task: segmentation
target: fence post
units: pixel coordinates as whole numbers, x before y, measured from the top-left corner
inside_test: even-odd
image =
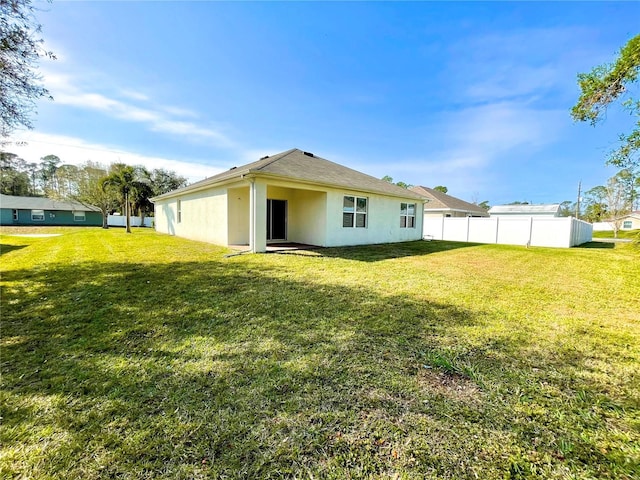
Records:
[[[570,217],[570,221],[569,243],[568,247],[572,247],[577,244],[577,234],[579,233],[579,229],[580,225],[577,223],[577,219],[572,218],[574,217]]]

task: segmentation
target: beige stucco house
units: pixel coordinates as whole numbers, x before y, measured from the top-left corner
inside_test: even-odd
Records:
[[[486,210],[479,206],[465,201],[434,189],[422,186],[415,186],[411,188],[413,192],[425,197],[424,212],[425,217],[488,217],[489,215]]]
[[[621,225],[620,230],[629,230],[640,229],[640,211],[631,212],[631,213],[621,218]]]
[[[617,223],[620,230],[633,230],[640,229],[640,211],[635,211],[630,213],[619,218],[617,221],[613,220],[604,221],[600,222],[594,222],[593,227],[594,231],[614,231],[614,224]]]
[[[409,241],[422,239],[423,197],[413,192],[300,150],[292,149],[222,173],[152,199],[155,204],[155,228],[159,232],[226,246],[246,244],[251,252],[265,252],[268,244],[287,242],[327,247]]]

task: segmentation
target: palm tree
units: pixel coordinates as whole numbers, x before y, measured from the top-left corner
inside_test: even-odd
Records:
[[[150,200],[154,195],[152,185],[144,181],[140,181],[133,191],[130,197],[134,212],[141,217],[141,226],[144,226],[144,220],[146,215],[153,212],[153,204]]]
[[[111,168],[111,173],[101,180],[103,191],[110,187],[116,188],[120,195],[124,208],[126,219],[126,232],[131,234],[130,221],[130,214],[131,208],[129,199],[132,194],[135,195],[136,191],[142,190],[142,182],[138,181],[137,176],[136,168],[123,164],[114,164]]]

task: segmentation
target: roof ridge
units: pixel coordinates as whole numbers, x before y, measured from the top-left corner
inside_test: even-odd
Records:
[[[249,172],[254,171],[259,171],[272,164],[281,160],[299,149],[295,148],[290,149],[290,150],[274,155],[274,158],[271,158],[270,161],[266,162],[262,165],[260,167],[252,169],[248,169]]]

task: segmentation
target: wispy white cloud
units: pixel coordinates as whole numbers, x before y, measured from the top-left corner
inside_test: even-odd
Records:
[[[523,28],[507,32],[483,34],[467,37],[451,46],[451,56],[452,62],[449,67],[456,90],[466,100],[484,102],[540,95],[551,90],[565,90],[575,85],[575,75],[587,58],[589,63],[593,62],[594,47],[584,40],[593,37],[592,32],[580,27]]]
[[[175,116],[182,117],[198,118],[201,116],[195,112],[191,110],[179,107],[167,106],[161,106],[161,110],[167,113]]]
[[[144,94],[144,93],[128,89],[121,89],[119,93],[124,97],[127,98],[138,101],[146,101],[150,100],[148,96],[149,95]]]
[[[132,90],[120,90],[120,94],[125,100],[94,91],[81,85],[79,81],[68,75],[45,72],[45,81],[55,99],[56,105],[65,105],[87,110],[97,111],[122,121],[144,124],[148,130],[181,137],[192,143],[207,143],[214,147],[231,149],[236,146],[232,140],[219,130],[190,121],[185,121],[184,117],[197,118],[195,112],[176,107],[160,105],[143,106],[137,105],[134,101],[150,104],[151,100],[146,94]]]
[[[556,141],[567,123],[566,111],[538,109],[522,102],[499,102],[436,115],[433,122],[424,127],[430,135],[437,129],[439,145],[427,145],[424,155],[414,155],[399,159],[384,167],[377,166],[374,175],[381,176],[386,174],[403,181],[427,186],[446,185],[453,194],[469,200],[474,191],[486,196],[494,186],[494,167],[499,164],[506,168],[519,161],[522,155],[531,153]]]
[[[81,139],[69,136],[45,134],[30,131],[17,133],[12,139],[12,143],[5,148],[28,161],[37,161],[48,154],[54,154],[61,158],[63,162],[68,164],[79,165],[89,160],[106,165],[117,162],[121,162],[131,165],[142,165],[148,168],[162,168],[175,171],[180,175],[187,177],[191,183],[219,173],[225,169],[207,165],[186,159],[177,159],[145,155],[123,149],[118,147],[87,142]]]

